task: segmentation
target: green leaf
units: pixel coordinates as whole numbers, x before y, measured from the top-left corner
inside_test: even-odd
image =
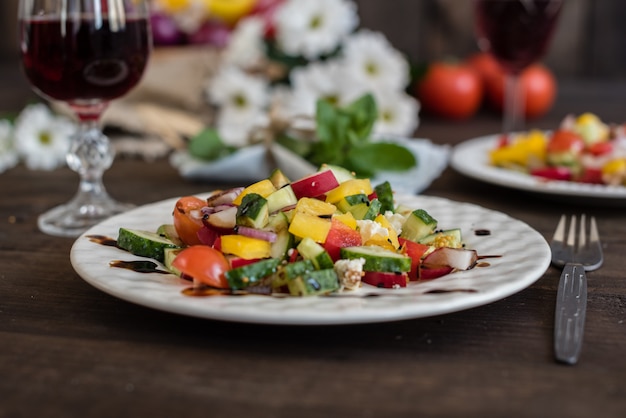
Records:
[[[326,142],[331,142],[335,139],[337,127],[339,120],[339,109],[328,101],[320,98],[316,103],[316,134],[319,141]]]
[[[276,138],[276,142],[301,157],[305,157],[311,152],[312,144],[306,141],[300,140],[292,137],[285,134],[281,134]]]
[[[190,155],[200,159],[211,161],[227,156],[234,152],[235,148],[227,146],[224,144],[216,130],[208,128],[202,131],[191,139],[188,148]]]
[[[360,140],[368,140],[378,115],[377,105],[373,95],[368,93],[364,95],[346,107],[345,110],[351,117],[351,131],[355,133],[356,137]]]
[[[347,161],[351,169],[356,172],[359,176],[371,175],[378,171],[405,171],[415,166],[417,162],[413,153],[398,144],[386,142],[373,142],[365,144],[361,144],[350,149],[347,156]]]

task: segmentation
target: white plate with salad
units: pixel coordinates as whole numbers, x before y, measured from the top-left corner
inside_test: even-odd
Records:
[[[496,148],[500,139],[501,135],[490,135],[466,140],[453,148],[450,163],[451,167],[463,175],[492,184],[526,191],[548,195],[552,197],[565,198],[583,197],[588,198],[590,203],[595,201],[612,205],[626,205],[626,187],[585,183],[572,181],[550,180],[525,173],[498,167],[491,165],[489,159],[489,152]]]
[[[343,291],[330,296],[282,297],[255,295],[193,297],[183,293],[191,286],[190,282],[165,272],[164,266],[156,263],[156,272],[141,273],[135,270],[115,267],[121,261],[152,261],[131,254],[113,245],[103,245],[108,238],[115,240],[121,227],[153,231],[165,223],[171,223],[172,210],[178,197],[146,205],[108,219],[90,229],[76,240],[71,250],[71,262],[76,272],[87,282],[106,293],[126,301],[158,310],[207,319],[246,323],[286,325],[333,325],[386,322],[439,315],[477,307],[499,300],[525,289],[543,275],[550,263],[550,250],[543,236],[526,224],[501,213],[474,205],[434,197],[397,194],[395,203],[425,210],[436,218],[440,228],[460,228],[467,248],[475,249],[480,256],[485,256],[480,265],[470,270],[460,271],[429,281],[411,282],[405,288],[383,289],[364,284],[357,290]]]

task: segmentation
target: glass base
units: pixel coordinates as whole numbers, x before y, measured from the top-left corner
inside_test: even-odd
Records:
[[[40,215],[38,219],[38,226],[41,231],[50,235],[66,237],[77,237],[93,226],[106,219],[114,215],[125,212],[135,207],[133,204],[121,203],[109,198],[103,199],[96,201],[84,201],[80,198],[76,198],[66,204],[55,207]]]

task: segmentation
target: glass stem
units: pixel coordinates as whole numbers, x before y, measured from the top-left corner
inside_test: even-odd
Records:
[[[80,175],[80,183],[78,192],[74,199],[80,204],[82,213],[95,215],[99,210],[100,202],[109,198],[103,184],[103,174],[112,164],[114,157],[114,153],[109,139],[102,133],[97,120],[89,119],[80,122],[77,134],[73,137],[70,151],[67,156],[68,166]]]
[[[504,104],[503,133],[508,134],[524,129],[524,118],[525,100],[524,93],[521,87],[519,73],[507,73],[505,80]]]

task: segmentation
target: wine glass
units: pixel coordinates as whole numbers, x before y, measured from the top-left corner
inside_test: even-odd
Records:
[[[476,28],[479,48],[493,55],[505,72],[504,117],[503,124],[503,133],[507,134],[522,129],[524,124],[524,118],[525,98],[519,82],[521,72],[527,67],[542,57],[546,52],[561,11],[563,0],[475,0],[474,5]]]
[[[61,236],[77,236],[93,225],[113,215],[129,210],[133,205],[118,202],[109,196],[102,182],[103,174],[112,164],[115,155],[109,140],[102,132],[99,120],[109,101],[124,95],[139,82],[146,66],[152,46],[149,22],[148,0],[20,0],[18,10],[20,51],[23,69],[34,90],[45,99],[63,102],[70,106],[79,121],[79,130],[73,138],[66,158],[68,166],[80,176],[79,192],[67,203],[56,207],[38,216],[38,227],[45,233]]]

